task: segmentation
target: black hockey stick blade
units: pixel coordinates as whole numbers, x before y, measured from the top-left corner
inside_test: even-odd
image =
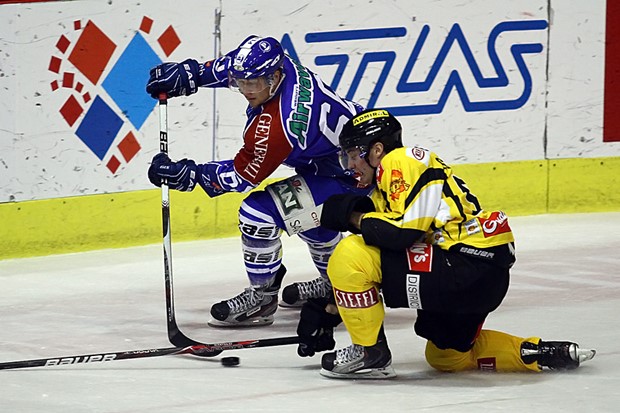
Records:
[[[55,367],[59,366],[87,364],[120,360],[187,354],[199,356],[203,356],[206,354],[218,354],[226,350],[234,350],[252,348],[279,346],[299,343],[299,337],[295,336],[290,337],[286,337],[229,342],[210,344],[202,344],[183,347],[175,347],[148,349],[118,352],[94,353],[90,354],[16,361],[0,363],[0,369],[11,369],[41,367]]]

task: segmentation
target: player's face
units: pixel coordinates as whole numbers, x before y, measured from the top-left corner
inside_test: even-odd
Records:
[[[236,80],[236,84],[239,90],[244,96],[252,108],[256,108],[266,102],[272,95],[273,91],[280,81],[280,72],[274,73],[272,81],[268,81],[265,76],[251,79],[240,79]]]
[[[237,80],[239,90],[248,101],[253,108],[258,106],[265,102],[270,97],[270,88],[264,77],[259,77],[252,79],[241,79]]]
[[[345,153],[347,165],[347,169],[353,170],[361,186],[366,186],[372,184],[375,177],[375,168],[371,167],[367,161],[365,155],[359,147],[349,148]]]

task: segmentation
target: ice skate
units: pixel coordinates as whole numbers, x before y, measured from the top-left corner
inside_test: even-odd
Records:
[[[285,287],[282,292],[282,298],[279,305],[286,308],[300,308],[305,303],[308,298],[314,298],[325,297],[331,294],[331,286],[325,278],[322,276],[310,281],[296,282]]]
[[[211,314],[213,318],[207,323],[214,327],[241,327],[269,325],[273,323],[274,319],[273,315],[277,308],[277,291],[273,293],[269,293],[265,290],[248,287],[241,293],[234,297],[215,304],[211,307]]]
[[[577,343],[557,341],[541,341],[537,345],[529,342],[524,342],[521,346],[521,356],[525,363],[537,362],[541,368],[558,369],[570,370],[579,367],[581,363],[592,359],[596,355],[596,350],[592,349],[581,349]]]
[[[395,372],[391,365],[391,353],[385,340],[380,340],[374,346],[366,347],[354,344],[342,349],[339,349],[334,352],[324,354],[322,358],[322,367],[320,374],[326,377],[344,379],[385,379],[392,378],[396,376]]]
[[[211,307],[211,314],[212,318],[208,322],[209,325],[215,327],[242,327],[265,326],[272,324],[274,320],[273,314],[276,312],[278,304],[278,294],[283,276],[286,272],[286,268],[282,265],[278,271],[272,285],[266,288],[248,287],[241,293],[231,298],[215,304]]]

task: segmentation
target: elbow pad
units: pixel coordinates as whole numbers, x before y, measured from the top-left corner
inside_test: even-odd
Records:
[[[374,218],[363,218],[361,224],[361,233],[366,244],[375,246],[384,249],[399,251],[408,248],[416,242],[423,238],[425,234],[423,231],[414,229],[406,229],[400,228],[382,220]]]

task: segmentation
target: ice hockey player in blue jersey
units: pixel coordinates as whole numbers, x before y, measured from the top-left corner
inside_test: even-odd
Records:
[[[199,164],[189,158],[174,162],[164,153],[155,155],[148,172],[149,180],[160,187],[162,179],[167,179],[170,188],[182,191],[192,191],[197,183],[211,198],[230,192],[247,192],[254,188],[283,164],[294,168],[297,175],[268,185],[265,190],[251,192],[243,201],[239,211],[239,223],[244,261],[250,286],[236,296],[212,305],[209,324],[213,326],[250,326],[271,324],[278,304],[278,292],[286,270],[282,263],[282,247],[280,237],[283,231],[298,236],[307,243],[311,256],[320,276],[314,280],[292,284],[283,289],[281,305],[298,306],[307,299],[331,294],[332,289],[326,274],[327,262],[342,234],[320,227],[319,217],[322,204],[329,196],[341,193],[367,194],[371,188],[360,187],[357,180],[340,165],[338,155],[338,137],[344,124],[363,109],[360,105],[340,97],[307,68],[284,53],[281,44],[272,37],[249,36],[234,50],[219,58],[203,63],[188,59],[180,63],[164,63],[152,69],[146,90],[154,98],[165,92],[168,97],[187,96],[199,91],[199,87],[226,87],[241,92],[248,102],[247,119],[243,134],[243,145],[233,159]]]

